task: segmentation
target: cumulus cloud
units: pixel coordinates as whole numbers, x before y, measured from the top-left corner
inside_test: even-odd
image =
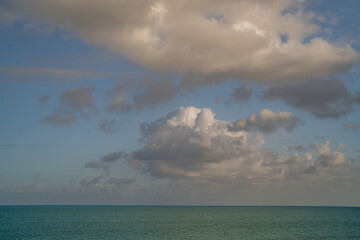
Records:
[[[264,90],[263,94],[264,100],[272,100],[279,99],[285,102],[287,105],[309,111],[313,115],[320,118],[338,118],[347,114],[353,111],[353,104],[360,104],[360,92],[353,94],[350,93],[342,81],[334,78],[328,79],[318,79],[302,82],[300,81],[287,84],[277,85],[271,86]]]
[[[52,115],[51,115],[42,119],[41,118],[41,122],[51,124],[56,127],[62,127],[70,125],[74,120],[80,117],[88,117],[91,113],[94,108],[94,99],[91,93],[96,89],[92,87],[88,88],[72,88],[62,94],[59,98],[59,105],[58,109],[54,111]]]
[[[267,92],[266,99],[282,99],[289,105],[308,110],[316,116],[337,118],[352,111],[352,97],[347,91],[340,93],[340,97],[332,96],[333,89],[320,91],[324,96],[317,105],[313,106],[306,99],[300,100],[282,93],[284,89],[294,87],[289,82],[299,82],[309,79],[317,79],[347,71],[360,60],[360,54],[348,44],[334,41],[330,42],[321,37],[321,27],[316,24],[323,16],[306,8],[304,1],[296,0],[256,0],[237,1],[227,0],[223,1],[203,0],[196,2],[185,0],[180,2],[171,0],[167,1],[114,1],[108,0],[100,2],[81,0],[75,2],[55,0],[50,4],[44,0],[34,0],[28,1],[14,0],[6,4],[6,11],[20,13],[27,21],[55,23],[61,22],[64,27],[87,42],[104,47],[129,59],[148,70],[161,76],[177,76],[158,80],[145,78],[129,85],[120,84],[108,92],[108,110],[112,112],[125,112],[170,101],[179,93],[181,88],[190,88],[222,82],[229,79],[253,81],[264,83],[286,83],[284,87],[270,87]],[[251,95],[251,90],[245,87],[241,87],[234,90],[228,102],[247,102]],[[30,71],[69,75],[79,78],[96,75],[77,71],[69,73],[54,69],[46,69],[34,70]],[[304,88],[313,84],[305,81]],[[330,88],[335,85],[330,82]]]
[[[264,133],[270,133],[276,131],[279,127],[283,128],[287,131],[292,131],[295,127],[299,125],[300,119],[293,114],[288,112],[280,111],[277,114],[269,109],[264,109],[257,115],[253,114],[249,117],[247,119],[243,118],[236,121],[232,123],[229,127],[229,131],[260,131]]]
[[[320,27],[314,23],[318,17],[315,12],[306,10],[303,1],[292,0],[222,1],[205,0],[197,1],[149,1],[92,1],[80,0],[75,2],[71,1],[54,0],[50,4],[44,0],[21,1],[17,0],[11,2],[12,7],[25,16],[54,23],[61,22],[69,29],[86,41],[98,45],[105,46],[110,50],[126,56],[143,67],[160,72],[172,71],[184,75],[183,85],[191,86],[221,81],[228,78],[244,78],[259,81],[279,81],[328,75],[346,71],[359,60],[359,54],[349,45],[329,42],[319,36]],[[282,36],[287,36],[285,42]]]
[[[230,122],[215,119],[215,115],[211,109],[205,108],[201,109],[191,106],[181,108],[153,122],[140,125],[140,129],[144,146],[129,155],[128,163],[135,168],[149,173],[153,176],[159,178],[182,179],[195,179],[207,181],[240,181],[261,182],[278,181],[290,179],[303,179],[322,176],[329,177],[340,173],[332,170],[333,166],[345,171],[351,168],[349,159],[341,152],[330,152],[330,141],[316,146],[317,152],[315,157],[310,152],[303,155],[296,154],[288,156],[279,154],[272,150],[262,149],[265,140],[261,134],[254,137],[250,136],[248,131],[244,130],[234,131],[229,131]]]
[[[359,127],[359,125],[355,123],[344,123],[342,124],[345,130],[357,130]]]
[[[328,166],[339,166],[348,165],[350,160],[346,157],[344,153],[338,152],[337,151],[333,152],[330,151],[330,141],[326,141],[325,143],[322,143],[317,146],[317,158],[321,165]]]

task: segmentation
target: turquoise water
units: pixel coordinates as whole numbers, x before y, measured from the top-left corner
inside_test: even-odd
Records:
[[[125,239],[249,239],[360,239],[360,208],[322,207],[152,207],[98,206],[2,206],[0,210],[0,239]]]

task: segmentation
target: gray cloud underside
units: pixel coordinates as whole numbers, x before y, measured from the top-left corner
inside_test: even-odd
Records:
[[[107,172],[108,174],[110,166],[110,165],[106,163],[102,162],[94,161],[90,161],[85,163],[85,168],[101,169],[102,170]]]
[[[280,83],[285,85],[272,86],[265,93],[266,99],[281,99],[290,105],[310,111],[313,115],[323,118],[338,118],[352,111],[353,97],[339,80],[331,80],[319,90],[322,80],[311,83],[307,79],[318,79],[347,71],[360,60],[360,54],[348,44],[339,42],[329,42],[321,37],[321,27],[315,23],[324,17],[313,11],[307,10],[304,1],[291,0],[223,1],[203,0],[195,2],[187,0],[159,2],[154,0],[146,1],[113,1],[109,0],[100,2],[81,0],[75,2],[55,0],[50,4],[44,0],[35,0],[27,1],[16,0],[5,3],[3,12],[8,12],[7,16],[18,16],[10,19],[24,19],[56,24],[61,22],[63,26],[87,42],[106,47],[111,51],[127,57],[137,64],[161,75],[180,75],[181,83],[174,84],[175,80],[170,78],[161,80],[141,79],[138,83],[127,86],[120,84],[108,92],[108,110],[112,112],[123,112],[168,102],[178,94],[181,88],[192,88],[198,86],[217,83],[230,79],[237,79],[267,83]],[[242,87],[234,90],[229,101],[247,102],[252,92]],[[299,94],[298,90],[303,90],[317,101],[313,106],[307,96]],[[61,70],[46,69],[34,71],[59,74]],[[74,72],[69,75],[86,77],[86,73]],[[287,94],[287,87],[293,94]],[[314,90],[310,89],[314,83]]]
[[[112,185],[115,186],[121,186],[134,184],[136,181],[135,179],[123,178],[117,178],[113,177],[105,181],[100,181],[104,178],[103,177],[102,175],[96,177],[88,179],[84,179],[80,181],[80,184],[84,186],[87,186],[108,187]]]
[[[200,109],[193,107],[186,107],[170,113],[166,116],[148,124],[141,124],[140,129],[145,146],[132,153],[127,161],[133,167],[149,173],[153,176],[158,178],[181,179],[191,179],[214,182],[257,182],[268,183],[274,181],[296,180],[301,182],[305,179],[323,179],[318,182],[334,179],[341,179],[347,174],[346,178],[353,179],[358,167],[352,166],[351,159],[341,152],[330,151],[330,141],[316,145],[316,155],[309,153],[302,155],[297,154],[291,155],[281,155],[272,150],[268,150],[261,148],[265,141],[261,134],[252,138],[247,131],[230,132],[228,127],[231,123],[215,119],[211,109]]]
[[[253,114],[249,117],[247,119],[243,118],[236,121],[232,123],[229,127],[229,131],[260,131],[264,133],[270,133],[276,131],[279,127],[283,128],[287,131],[292,131],[295,127],[299,125],[300,119],[293,114],[288,112],[280,111],[276,113],[268,109],[264,109],[257,115]]]
[[[91,94],[91,92],[95,90],[95,88],[91,87],[89,88],[72,88],[62,94],[60,98],[61,100],[61,106],[65,108],[69,107],[70,108],[75,111],[79,111],[84,109],[87,108],[91,108],[93,105],[94,100]]]
[[[125,151],[118,151],[120,152],[115,152],[108,154],[104,156],[99,160],[102,162],[108,163],[110,162],[114,162],[119,160],[126,156],[126,155]]]
[[[359,60],[359,54],[350,45],[329,42],[318,36],[321,28],[314,23],[318,18],[315,12],[306,10],[303,2],[294,0],[222,1],[205,0],[197,1],[172,1],[160,2],[152,0],[130,1],[71,1],[53,0],[50,5],[46,0],[36,0],[28,1],[14,0],[6,8],[23,16],[43,20],[55,24],[59,22],[86,41],[98,45],[106,47],[110,50],[126,56],[143,67],[160,72],[173,71],[182,75],[187,86],[218,82],[230,78],[244,78],[259,81],[281,81],[291,79],[300,79],[328,75],[346,71]],[[286,43],[280,38],[287,35]]]
[[[99,176],[89,179],[85,179],[81,180],[80,184],[86,186],[92,185],[96,185],[99,184],[102,177],[103,176]]]
[[[96,88],[90,87],[88,88],[72,88],[62,94],[59,98],[59,107],[49,116],[42,119],[41,118],[41,122],[51,124],[55,127],[61,127],[68,126],[75,120],[80,117],[90,117],[91,112],[94,108],[94,99],[92,93]]]
[[[342,81],[334,78],[329,79],[318,79],[302,82],[301,81],[288,84],[269,86],[263,93],[264,100],[273,100],[280,99],[290,106],[306,110],[310,112],[313,115],[320,118],[338,118],[347,114],[353,111],[353,104],[360,105],[360,92],[356,92],[355,94],[350,93]]]
[[[158,104],[167,102],[173,99],[180,91],[179,87],[175,86],[170,80],[166,79],[154,80],[152,77],[145,76],[139,81],[132,79],[124,80],[117,83],[114,88],[107,92],[108,100],[109,104],[107,108],[109,112],[125,112],[130,111],[134,109],[141,109],[145,106],[149,106],[154,107]]]
[[[228,105],[231,103],[241,103],[248,102],[253,92],[252,93],[252,89],[249,88],[244,85],[243,86],[236,88],[234,88],[232,93],[230,94],[230,98],[225,100],[226,105]]]
[[[104,171],[108,174],[111,166],[114,163],[126,157],[127,157],[127,155],[125,151],[117,151],[119,152],[114,152],[106,155],[102,157],[97,161],[91,161],[85,162],[85,168],[90,168],[103,170]]]

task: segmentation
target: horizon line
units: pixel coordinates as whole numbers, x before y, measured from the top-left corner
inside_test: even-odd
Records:
[[[33,206],[78,206],[99,207],[103,206],[104,207],[323,207],[344,208],[346,207],[351,208],[359,208],[360,206],[360,205],[325,205],[196,205],[188,204],[190,205],[184,204],[0,204],[0,207],[5,207],[9,206],[10,207]]]

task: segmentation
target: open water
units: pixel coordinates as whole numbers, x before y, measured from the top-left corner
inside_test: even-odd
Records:
[[[207,207],[139,206],[21,206],[0,206],[0,239],[8,240],[17,239],[132,239],[137,240],[148,239],[285,239],[360,239],[360,208],[343,207]]]

